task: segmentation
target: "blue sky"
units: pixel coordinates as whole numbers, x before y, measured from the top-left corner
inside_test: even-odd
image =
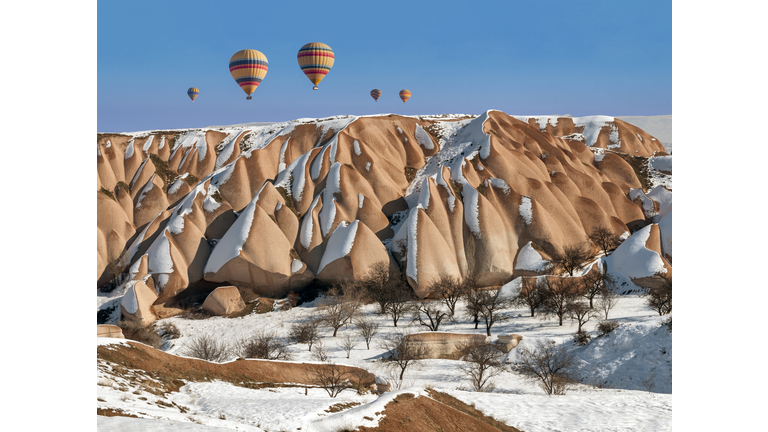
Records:
[[[211,2],[97,1],[97,122],[100,133],[192,127],[350,114],[398,113],[403,114],[480,113],[488,109],[499,109],[510,114],[633,115],[672,114],[672,1],[586,1],[563,0],[505,1],[477,3],[449,1],[394,1],[382,2],[336,1],[227,2],[222,5]],[[250,101],[228,73],[228,59],[237,51],[248,48],[259,50],[268,57],[269,71]],[[331,45],[337,60],[317,92],[298,66],[296,54],[301,45],[315,41]],[[191,86],[199,87],[200,95],[193,104],[185,92]],[[405,105],[398,97],[398,92],[405,87],[414,94]],[[374,87],[384,92],[377,103],[368,94]]]

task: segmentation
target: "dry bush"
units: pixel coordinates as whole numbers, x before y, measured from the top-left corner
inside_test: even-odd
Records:
[[[620,326],[620,322],[615,321],[604,320],[599,322],[597,326],[597,330],[600,336],[607,335]]]
[[[563,319],[569,312],[568,306],[579,295],[578,284],[572,278],[552,278],[547,280],[547,295],[544,306],[546,315],[552,316],[553,315],[558,317],[560,326],[563,326]]]
[[[487,336],[491,336],[490,332],[493,325],[499,322],[503,322],[509,319],[509,316],[501,315],[501,310],[510,307],[513,303],[511,299],[504,297],[498,296],[498,291],[493,292],[485,290],[486,291],[481,291],[476,294],[476,305],[479,316],[484,320],[486,328]]]
[[[525,348],[519,349],[518,359],[512,366],[513,370],[537,382],[547,395],[563,395],[575,381],[574,376],[574,370],[577,364],[575,355],[569,351],[565,345],[557,345],[553,340],[541,339],[536,342],[533,349]]]
[[[372,320],[364,317],[355,321],[357,328],[358,335],[362,337],[365,340],[367,349],[370,349],[370,343],[373,337],[378,333],[379,329],[379,324]]]
[[[448,275],[441,275],[430,287],[431,291],[438,294],[448,309],[451,317],[453,317],[455,313],[455,308],[458,301],[464,294],[465,286],[461,280]]]
[[[318,310],[320,315],[319,321],[333,328],[333,337],[337,337],[337,330],[355,318],[362,303],[361,292],[355,288],[355,284],[345,283],[334,284],[334,285],[319,302]]]
[[[158,332],[161,337],[166,340],[170,340],[180,338],[181,334],[177,327],[173,323],[165,322],[157,327]]]
[[[615,249],[621,242],[620,238],[608,227],[604,226],[596,227],[590,236],[591,240],[607,254],[611,250]]]
[[[354,337],[351,332],[346,332],[341,338],[341,345],[342,349],[346,352],[346,358],[348,359],[350,358],[350,354],[352,350],[356,346],[357,342],[356,342]]]
[[[589,260],[593,256],[591,243],[587,242],[566,246],[564,247],[562,252],[556,250],[552,252],[550,261],[553,266],[566,272],[571,276],[573,276],[573,272],[580,267],[585,261]]]
[[[592,310],[590,306],[583,301],[575,300],[568,303],[566,307],[567,307],[567,312],[570,318],[577,321],[578,325],[577,333],[582,333],[583,326],[592,318],[596,316],[596,312]]]
[[[402,381],[404,373],[407,367],[417,362],[422,359],[426,358],[427,351],[425,347],[416,342],[412,338],[408,338],[406,333],[395,333],[381,340],[379,347],[387,351],[389,355],[386,359],[396,366],[400,369],[399,380]]]
[[[578,331],[572,336],[575,344],[583,346],[588,344],[591,338],[591,336],[586,332],[582,331],[578,332]]]
[[[644,295],[646,299],[646,304],[657,312],[660,316],[668,314],[672,311],[672,280],[663,277],[661,286],[649,288],[648,290]]]
[[[321,340],[319,338],[314,345],[314,347],[311,351],[311,359],[317,361],[326,362],[328,359],[330,354],[324,347]]]
[[[304,343],[308,344],[308,350],[312,352],[312,347],[320,338],[317,319],[310,319],[297,322],[292,325],[289,331],[289,339],[296,343]]]
[[[600,296],[597,302],[597,309],[605,314],[605,318],[607,321],[609,314],[610,310],[618,303],[619,296],[611,287],[615,285],[615,279],[607,275],[606,279],[606,285],[602,291],[601,290]]]
[[[441,322],[448,317],[448,312],[444,311],[440,302],[436,301],[429,301],[421,300],[413,311],[414,316],[413,321],[417,321],[422,325],[427,327],[431,331],[437,331]]]
[[[121,320],[116,324],[121,328],[126,339],[137,341],[153,347],[159,349],[163,346],[165,342],[161,336],[156,332],[154,323],[148,326],[141,326],[138,322],[129,320]]]
[[[262,332],[258,332],[254,336],[241,339],[236,345],[235,349],[239,357],[272,360],[293,360],[293,354],[285,341],[273,334]]]
[[[546,281],[544,279],[532,278],[522,278],[522,284],[521,291],[515,301],[518,306],[522,306],[528,308],[531,312],[531,317],[535,317],[535,310],[543,306],[544,306],[547,295]]]
[[[216,338],[208,334],[203,334],[191,338],[190,342],[186,344],[185,348],[179,353],[184,356],[197,358],[213,362],[219,363],[227,359],[229,350],[227,346]]]

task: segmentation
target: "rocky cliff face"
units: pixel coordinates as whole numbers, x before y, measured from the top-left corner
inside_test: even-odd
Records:
[[[430,296],[430,284],[443,273],[463,278],[471,271],[483,286],[500,286],[519,274],[530,274],[532,265],[566,246],[583,242],[600,225],[624,236],[656,222],[642,242],[671,269],[671,194],[653,175],[653,157],[665,154],[662,143],[638,128],[613,117],[517,117],[491,110],[479,116],[413,117],[389,115],[300,120],[250,128],[168,131],[127,134],[97,134],[97,181],[98,227],[97,284],[103,289],[143,282],[131,291],[135,298],[128,306],[139,310],[155,296],[153,313],[168,312],[182,293],[225,285],[237,285],[246,300],[253,295],[279,296],[302,288],[314,280],[360,279],[376,262],[398,262],[418,296]],[[656,163],[671,171],[671,160]]]

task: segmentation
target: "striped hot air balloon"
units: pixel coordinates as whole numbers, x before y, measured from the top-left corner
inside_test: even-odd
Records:
[[[187,93],[191,100],[194,102],[194,101],[199,94],[199,89],[195,88],[196,87],[192,87],[187,90]]]
[[[268,67],[268,62],[266,56],[257,50],[247,49],[235,53],[231,58],[229,64],[229,69],[232,76],[247,95],[247,99],[252,99],[251,95],[257,88],[267,73]]]
[[[297,55],[298,62],[302,70],[314,85],[313,89],[318,90],[317,86],[330,70],[334,63],[335,57],[333,51],[328,45],[317,42],[305,44],[300,50]]]
[[[370,94],[376,102],[381,95],[382,94],[381,90],[377,89],[375,89],[371,91]]]
[[[399,92],[399,93],[400,98],[402,99],[404,103],[408,100],[409,100],[411,96],[411,92],[409,90],[405,89],[404,89]]]

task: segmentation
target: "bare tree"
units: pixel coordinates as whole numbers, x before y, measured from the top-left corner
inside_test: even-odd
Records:
[[[356,342],[354,337],[351,333],[347,332],[342,336],[341,341],[341,346],[346,353],[346,358],[349,359],[352,349],[356,346]]]
[[[475,391],[485,392],[490,391],[495,387],[490,380],[503,372],[502,361],[504,356],[503,352],[488,344],[476,344],[467,347],[467,354],[459,365],[463,375],[470,379]]]
[[[193,337],[191,340],[180,353],[182,356],[192,357],[214,362],[220,363],[228,358],[228,347],[223,343],[214,337],[208,334],[204,334]]]
[[[597,304],[598,309],[605,314],[605,318],[607,321],[609,314],[610,310],[618,303],[619,295],[612,290],[609,286],[606,286],[603,291],[601,291]]]
[[[608,227],[604,226],[600,226],[595,228],[590,236],[590,239],[607,254],[611,250],[615,249],[621,242],[620,238]]]
[[[535,310],[540,307],[544,306],[547,295],[546,281],[542,278],[522,278],[522,284],[521,291],[516,300],[516,303],[531,310],[531,317],[535,317]]]
[[[318,321],[315,317],[307,320],[297,322],[293,324],[289,332],[289,338],[296,343],[304,343],[308,344],[308,350],[312,352],[312,345],[321,338],[318,331]]]
[[[500,313],[501,309],[510,307],[512,303],[512,299],[500,296],[498,296],[498,291],[494,292],[486,290],[477,292],[477,305],[479,316],[484,320],[486,328],[487,336],[491,336],[491,327],[496,323],[506,321],[509,317]]]
[[[238,342],[235,348],[239,357],[273,360],[293,360],[293,354],[285,341],[273,334],[262,331],[251,337],[245,337]]]
[[[369,300],[373,301],[379,305],[379,314],[386,314],[388,305],[392,300],[392,286],[399,277],[399,271],[396,267],[385,261],[381,261],[372,265],[363,279],[361,284],[363,287]]]
[[[547,395],[563,395],[574,381],[574,370],[577,364],[575,355],[569,351],[565,345],[557,345],[553,340],[539,339],[533,349],[518,347],[518,358],[511,368],[517,372],[528,377],[533,380],[539,382],[539,386],[544,390]]]
[[[407,367],[420,360],[426,358],[427,352],[426,348],[407,336],[405,333],[396,333],[384,338],[380,342],[380,348],[389,352],[389,357],[386,358],[400,370],[399,379],[402,381],[404,373]]]
[[[578,322],[578,328],[577,333],[582,333],[582,328],[589,320],[595,316],[595,312],[583,301],[571,301],[567,306],[568,315],[573,319]]]
[[[331,398],[334,398],[345,389],[351,387],[350,380],[354,377],[349,371],[345,371],[341,366],[334,363],[328,362],[329,363],[318,365],[314,365],[306,371],[308,381],[314,385],[322,388],[328,393]]]
[[[464,293],[464,285],[461,280],[449,275],[441,275],[430,287],[432,292],[437,293],[447,307],[452,318],[455,313],[455,308],[457,303]]]
[[[672,281],[666,278],[662,278],[662,283],[658,286],[650,288],[648,290],[644,295],[646,299],[646,304],[653,309],[658,312],[660,316],[668,314],[672,311]]]
[[[353,319],[359,308],[361,306],[360,299],[354,295],[344,294],[341,284],[335,284],[320,301],[318,309],[320,314],[321,321],[333,329],[333,337],[336,337],[338,329],[346,324]]]
[[[652,371],[650,375],[643,379],[641,382],[644,388],[650,393],[655,387],[655,372]]]
[[[413,312],[414,316],[413,320],[418,322],[422,325],[427,327],[431,331],[437,331],[441,322],[448,316],[448,313],[442,309],[442,304],[437,301],[429,301],[421,300]]]
[[[593,299],[605,289],[605,275],[599,271],[591,271],[581,277],[582,295],[589,300],[589,308],[593,310]]]
[[[548,290],[545,305],[546,314],[558,316],[559,321],[559,325],[563,326],[563,318],[568,314],[568,304],[574,300],[579,295],[578,286],[573,279],[567,278],[552,277],[547,279]]]
[[[397,283],[393,283],[390,287],[391,288],[390,301],[387,307],[387,312],[393,320],[394,327],[397,327],[397,323],[399,319],[411,313],[413,306],[407,301],[411,300],[413,293],[410,287],[403,278],[398,278]]]
[[[561,269],[568,273],[571,276],[573,276],[573,272],[577,269],[586,261],[593,257],[592,246],[587,242],[586,242],[575,245],[565,246],[562,253],[557,250],[551,254],[551,258],[550,263],[556,268]]]
[[[311,359],[318,361],[324,362],[328,360],[329,356],[328,351],[324,347],[321,339],[318,339],[314,345],[314,347],[311,351]]]
[[[464,296],[466,303],[466,316],[474,321],[475,327],[473,328],[477,329],[480,321],[480,305],[481,297],[480,295],[481,291],[477,285],[475,276],[469,275],[464,280]]]
[[[364,317],[355,321],[357,328],[358,335],[363,338],[366,344],[367,349],[370,349],[370,343],[373,337],[378,333],[379,329],[379,324],[372,320]]]

